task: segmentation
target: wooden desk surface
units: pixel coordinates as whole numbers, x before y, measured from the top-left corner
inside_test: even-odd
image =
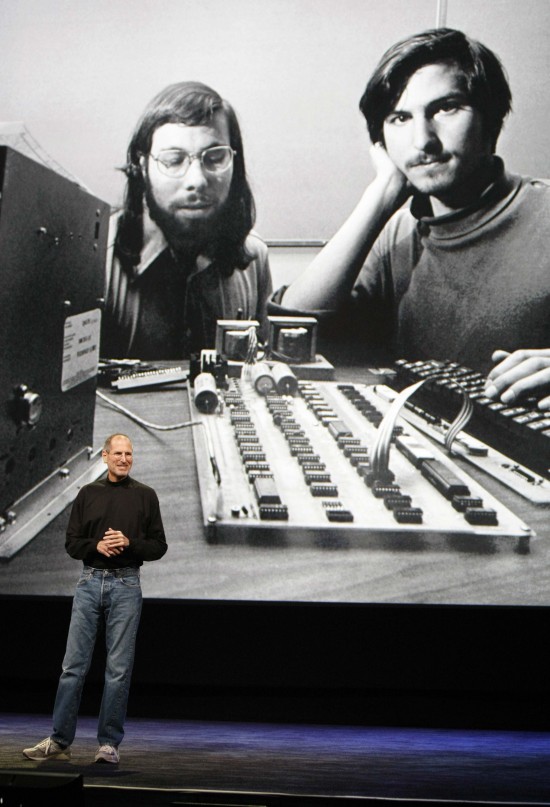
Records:
[[[429,549],[418,551],[356,548],[330,549],[290,546],[285,547],[209,545],[204,537],[191,429],[163,432],[144,429],[98,399],[95,427],[98,448],[105,435],[120,430],[133,438],[135,457],[133,475],[155,488],[159,496],[170,550],[163,560],[143,566],[144,596],[170,598],[292,601],[544,605],[550,604],[550,533],[547,507],[535,506],[480,473],[466,470],[538,533],[528,554],[520,555],[510,551],[484,555]],[[71,595],[80,566],[64,552],[64,533],[68,517],[66,510],[13,559],[0,565],[0,594]],[[165,425],[188,419],[187,393],[183,384],[169,388],[111,396],[144,419]],[[361,370],[338,371],[338,380],[361,381]]]

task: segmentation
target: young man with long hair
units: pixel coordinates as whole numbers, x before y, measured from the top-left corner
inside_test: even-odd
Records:
[[[459,31],[442,27],[414,35],[394,45],[383,55],[359,103],[372,141],[371,155],[377,173],[352,214],[310,266],[291,286],[276,293],[272,313],[291,310],[317,312],[334,333],[346,328],[366,351],[374,345],[385,348],[390,357],[449,359],[489,374],[486,395],[510,403],[523,394],[543,395],[538,406],[550,409],[550,399],[543,391],[550,383],[550,181],[509,174],[494,149],[504,120],[511,108],[511,93],[502,65],[493,51]]]
[[[107,269],[106,299],[102,336],[102,356],[179,359],[194,351],[214,346],[216,319],[265,319],[266,302],[272,290],[267,250],[263,241],[252,231],[255,219],[254,199],[246,176],[243,142],[234,109],[211,88],[197,82],[182,82],[166,87],[149,103],[136,127],[128,148],[126,167],[127,184],[123,209],[115,218]]]

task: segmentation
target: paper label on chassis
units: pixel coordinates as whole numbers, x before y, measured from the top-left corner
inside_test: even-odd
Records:
[[[64,330],[61,388],[64,392],[97,375],[99,356],[99,348],[101,317],[101,309],[95,309],[68,317],[65,321]]]

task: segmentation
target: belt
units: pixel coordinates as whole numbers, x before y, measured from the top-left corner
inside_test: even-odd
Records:
[[[102,577],[111,576],[118,577],[135,576],[140,574],[140,569],[136,566],[125,567],[110,569],[100,569],[88,566],[84,566],[83,571],[86,573],[90,573],[94,576]]]

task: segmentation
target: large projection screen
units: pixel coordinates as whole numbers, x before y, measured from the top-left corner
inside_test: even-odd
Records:
[[[439,4],[432,0],[391,0],[381,5],[373,0],[204,0],[162,0],[155,4],[115,0],[70,4],[57,0],[24,0],[4,4],[0,41],[6,79],[0,87],[0,106],[4,120],[22,121],[49,155],[114,207],[122,201],[123,177],[116,167],[123,164],[129,135],[146,102],[165,84],[195,78],[213,86],[233,103],[241,121],[250,176],[258,209],[257,230],[273,246],[274,287],[293,278],[315,245],[329,239],[353,207],[372,176],[365,126],[357,102],[381,53],[399,38],[435,25]],[[210,544],[204,539],[191,432],[156,433],[137,427],[98,401],[94,441],[97,449],[105,435],[118,430],[132,434],[135,444],[134,476],[158,490],[170,547],[167,557],[143,570],[144,595],[155,598],[313,602],[532,605],[550,604],[550,581],[544,508],[533,506],[512,492],[505,499],[509,508],[538,534],[529,552],[464,552],[438,548],[421,550],[326,546]],[[547,155],[550,151],[548,118],[550,6],[545,0],[487,0],[448,0],[445,24],[463,30],[495,50],[506,67],[513,93],[513,112],[502,133],[498,151],[513,172],[548,177]],[[0,564],[0,594],[71,595],[80,566],[64,552],[65,511],[13,558]],[[150,396],[129,395],[126,403],[144,417],[162,422],[180,419],[188,397],[183,387]],[[487,489],[498,498],[500,487],[488,480]],[[336,368],[341,380],[347,379],[345,368]]]

